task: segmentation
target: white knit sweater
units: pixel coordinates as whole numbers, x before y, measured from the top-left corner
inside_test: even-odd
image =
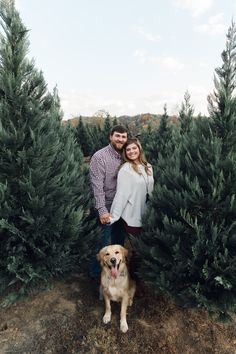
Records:
[[[113,223],[121,217],[124,219],[129,226],[138,227],[142,227],[142,217],[146,209],[147,205],[146,201],[146,197],[147,191],[151,195],[153,188],[154,181],[153,178],[153,172],[150,164],[151,174],[152,175],[148,175],[145,171],[145,167],[139,164],[139,170],[142,174],[138,174],[132,167],[130,163],[126,162],[121,168],[118,174],[117,183],[117,188],[116,192],[111,208],[110,212],[112,216],[110,221]]]

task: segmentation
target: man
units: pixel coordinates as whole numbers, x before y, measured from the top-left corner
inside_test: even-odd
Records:
[[[90,178],[95,201],[95,209],[97,210],[101,226],[101,239],[98,243],[98,250],[101,248],[106,246],[111,243],[123,245],[125,234],[123,224],[120,219],[111,226],[108,225],[110,220],[110,208],[116,192],[117,178],[118,171],[122,161],[121,155],[123,147],[127,140],[127,129],[122,126],[118,125],[113,127],[110,133],[110,144],[107,146],[99,150],[92,156],[90,164]],[[91,275],[96,277],[100,272],[100,266],[98,262],[94,263],[91,269]]]

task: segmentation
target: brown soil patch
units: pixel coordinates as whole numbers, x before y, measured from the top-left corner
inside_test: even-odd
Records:
[[[129,354],[133,353],[148,354],[236,354],[236,335],[235,316],[230,324],[217,323],[205,312],[197,310],[183,309],[158,296],[154,297],[151,291],[142,298],[135,298],[133,306],[129,309],[128,318],[129,330],[125,335],[119,331],[119,304],[113,303],[113,311],[112,322],[108,325],[103,325],[102,320],[104,305],[98,298],[98,285],[92,282],[84,275],[78,275],[64,281],[55,281],[51,290],[31,296],[27,299],[8,308],[0,309],[0,354],[67,354],[71,353],[82,354],[86,353],[97,354]]]

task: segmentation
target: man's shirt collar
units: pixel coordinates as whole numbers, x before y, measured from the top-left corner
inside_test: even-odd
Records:
[[[122,157],[121,158],[121,153],[117,152],[114,148],[111,143],[108,145],[109,152],[110,151],[116,158],[121,159]]]

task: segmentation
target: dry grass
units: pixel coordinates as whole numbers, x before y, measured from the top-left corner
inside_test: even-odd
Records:
[[[235,320],[230,324],[215,323],[205,312],[196,310],[182,309],[159,296],[154,296],[150,290],[144,298],[134,300],[134,305],[129,309],[128,318],[129,330],[125,335],[119,331],[119,316],[120,304],[112,303],[113,314],[111,323],[107,325],[102,324],[102,318],[104,307],[103,302],[98,299],[98,292],[97,285],[93,283],[83,274],[63,281],[56,281],[52,290],[32,296],[28,299],[9,308],[0,310],[0,354],[67,354],[71,353],[82,354],[86,353],[97,354],[129,354],[133,353],[150,354],[236,354],[236,335]]]

